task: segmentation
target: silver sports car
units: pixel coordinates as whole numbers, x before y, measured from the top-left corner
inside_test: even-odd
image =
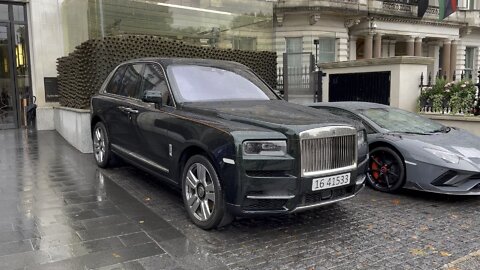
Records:
[[[444,126],[419,115],[395,108],[379,104],[360,102],[336,102],[334,103],[316,103],[309,106],[320,109],[325,109],[336,114],[361,121],[367,129],[370,148],[368,183],[377,190],[385,192],[393,192],[403,188],[455,195],[480,195],[480,137],[463,130]]]

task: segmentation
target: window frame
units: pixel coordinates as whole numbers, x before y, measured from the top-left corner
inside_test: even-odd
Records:
[[[142,100],[135,97],[131,97],[110,93],[106,91],[117,70],[123,66],[133,64],[141,64],[145,65],[147,64],[151,64],[159,66],[162,71],[165,75],[166,80],[168,89],[172,98],[173,104],[175,106],[168,106],[168,107],[172,108],[177,108],[177,102],[174,95],[170,85],[170,81],[168,77],[164,67],[159,63],[155,61],[137,61],[133,62],[126,62],[122,63],[115,67],[115,68],[110,74],[105,81],[104,84],[101,89],[102,89],[99,93],[110,96],[139,101],[143,102]],[[122,82],[123,80],[124,73],[122,76]],[[142,74],[143,76],[143,71]],[[142,83],[143,85],[143,80]]]
[[[316,52],[318,56],[318,60],[317,58],[318,63],[332,63],[337,61],[338,55],[338,38],[334,37],[332,37],[320,36],[319,38],[318,36],[319,44]],[[322,41],[326,41],[334,43],[333,44],[333,51],[328,51],[322,50],[322,46],[320,46],[320,42]],[[334,56],[333,57],[332,61],[324,62],[320,61],[322,53],[323,54],[330,55]]]
[[[129,68],[133,68],[134,70],[136,69],[132,67],[136,65],[141,65],[141,68],[139,73],[142,78],[143,79],[143,73],[145,68],[145,64],[141,63],[130,63],[125,65],[126,67],[122,77],[122,89],[120,90],[124,91],[125,86],[123,83],[125,79],[126,72],[127,72]],[[119,96],[128,98],[133,99],[137,99],[135,96],[137,96],[139,90],[143,82],[143,80],[142,81],[138,82],[137,83],[136,88],[134,92],[134,96],[130,96],[129,97],[128,92],[127,95],[116,94]]]
[[[121,83],[123,82],[123,78],[127,68],[125,64],[120,64],[122,65],[119,65],[113,70],[108,78],[106,85],[103,87],[103,91],[101,91],[105,94],[117,96],[122,97],[124,96],[114,93],[108,92],[108,90],[114,79],[116,74],[119,69],[125,67],[121,75],[120,82]]]
[[[155,62],[144,62],[144,66],[142,74],[142,81],[139,87],[137,95],[137,97],[139,93],[140,95],[140,91],[143,91],[143,88],[145,80],[143,76],[145,73],[145,72],[147,65],[158,66],[159,66],[164,76],[166,85],[167,85],[167,89],[171,97],[172,103],[172,105],[165,104],[164,106],[162,103],[162,107],[166,106],[172,108],[176,108],[176,103],[175,99],[173,95],[173,91],[171,91],[170,85],[169,81],[167,77],[167,74],[164,69],[163,66]],[[136,99],[141,101],[145,103],[141,98],[136,98]]]

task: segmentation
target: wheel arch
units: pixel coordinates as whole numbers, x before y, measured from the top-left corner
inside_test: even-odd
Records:
[[[98,115],[93,115],[91,119],[91,123],[90,128],[91,128],[90,133],[92,138],[93,138],[94,128],[97,123],[101,122],[105,123],[105,121]],[[105,128],[107,129],[108,132],[108,128],[105,124]]]
[[[192,144],[183,149],[180,155],[179,154],[178,163],[179,165],[175,173],[175,178],[180,178],[182,177],[182,173],[187,162],[191,157],[197,155],[201,155],[207,158],[211,163],[215,169],[217,174],[220,180],[220,173],[219,169],[218,164],[213,156],[206,148],[201,146],[197,144]]]

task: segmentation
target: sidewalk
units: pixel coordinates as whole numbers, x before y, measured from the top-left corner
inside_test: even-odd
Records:
[[[454,197],[407,191],[394,195],[375,192],[367,188],[354,199],[311,211],[291,215],[238,219],[229,226],[220,230],[202,231],[188,220],[179,191],[130,166],[104,170],[98,169],[91,155],[81,154],[68,144],[55,132],[29,132],[17,130],[2,130],[0,134],[0,269],[136,269],[349,269],[425,269],[480,270],[479,256],[474,256],[480,248],[480,197]]]

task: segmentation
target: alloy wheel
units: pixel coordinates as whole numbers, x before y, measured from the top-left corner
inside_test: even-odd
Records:
[[[404,167],[402,161],[398,155],[393,151],[387,148],[379,148],[374,150],[370,153],[370,157],[369,170],[368,175],[370,182],[375,189],[386,192],[391,192],[399,189],[403,185],[404,171]]]
[[[215,210],[215,187],[210,173],[204,165],[200,163],[193,163],[188,169],[185,181],[185,189],[184,189],[186,197],[188,209],[197,220],[201,221],[206,221],[211,217]]]
[[[105,141],[105,135],[103,130],[99,126],[95,129],[94,134],[94,141],[93,139],[94,147],[94,154],[96,159],[98,163],[103,163],[106,156]]]

